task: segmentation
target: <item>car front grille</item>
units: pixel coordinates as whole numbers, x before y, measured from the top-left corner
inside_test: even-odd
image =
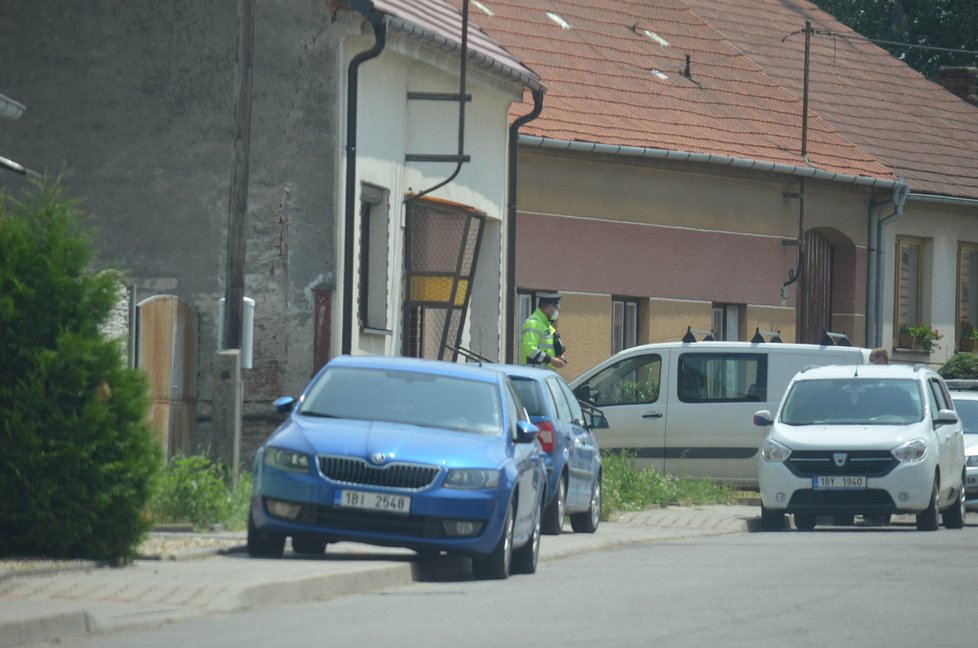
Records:
[[[812,510],[828,514],[832,513],[859,512],[889,512],[897,508],[891,496],[887,491],[878,489],[870,489],[862,491],[818,491],[805,489],[796,491],[789,502],[788,509],[797,512]]]
[[[409,515],[398,515],[337,508],[321,505],[303,504],[295,521],[301,524],[343,530],[378,533],[423,538],[440,538],[447,537],[441,519],[429,516]]]
[[[799,477],[842,475],[861,475],[869,477],[878,477],[888,474],[899,463],[889,451],[882,450],[862,451],[793,451],[784,465],[795,475]],[[839,455],[845,455],[845,462],[838,466],[835,459]]]
[[[410,490],[418,490],[430,486],[438,476],[440,469],[436,467],[395,462],[382,466],[373,466],[360,458],[328,456],[320,456],[318,460],[319,470],[326,478],[336,482],[359,485]]]

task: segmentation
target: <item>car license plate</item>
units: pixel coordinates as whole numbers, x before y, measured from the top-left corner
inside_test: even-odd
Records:
[[[864,490],[867,486],[867,480],[865,476],[859,475],[840,475],[836,476],[816,476],[812,477],[812,487],[816,490]]]
[[[978,486],[978,475],[968,475],[966,478],[966,486]]]
[[[411,497],[406,496],[348,490],[340,490],[338,496],[338,505],[342,507],[405,514],[410,513]]]

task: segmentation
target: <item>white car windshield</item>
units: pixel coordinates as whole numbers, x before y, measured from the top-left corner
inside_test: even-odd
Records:
[[[321,374],[303,401],[298,413],[308,416],[379,421],[448,429],[484,434],[498,434],[501,430],[501,408],[497,384],[429,373],[342,367],[329,368]]]
[[[959,415],[963,426],[963,430],[965,434],[978,434],[978,400],[954,399],[952,391],[952,397],[955,409]]]
[[[917,381],[900,379],[851,379],[804,380],[795,382],[786,397],[780,420],[787,425],[849,425],[856,424],[879,425],[891,425],[908,424],[922,420],[924,411],[922,395]]]

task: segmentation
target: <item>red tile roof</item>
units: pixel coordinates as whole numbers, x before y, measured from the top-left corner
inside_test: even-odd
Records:
[[[905,178],[911,191],[978,199],[978,107],[961,100],[807,2],[800,0],[683,0],[695,14],[718,28],[729,42],[763,68],[769,76],[798,97],[802,94],[804,35],[799,33],[808,19],[816,31],[811,40],[809,97],[812,108],[846,137]]]
[[[438,44],[446,48],[460,49],[462,26],[461,14],[446,0],[373,0],[372,4],[376,10],[395,18],[393,28],[406,32],[417,38]],[[531,87],[539,87],[539,78],[498,44],[481,31],[471,18],[476,14],[470,9],[470,16],[467,46],[470,56],[474,56],[477,64],[517,80]]]
[[[787,0],[479,0],[493,15],[470,6],[470,20],[538,75],[547,89],[542,116],[522,127],[521,133],[544,138],[732,157],[800,167],[811,166],[831,173],[887,179],[903,174],[912,191],[978,198],[978,109],[963,102],[832,19],[807,1]],[[846,39],[820,34],[812,38],[807,160],[801,156],[804,35],[799,33],[807,17],[817,29],[846,35]],[[555,13],[570,26],[565,29],[547,13]],[[520,104],[512,113],[525,114],[530,106]],[[690,58],[690,76],[684,76],[687,54]],[[449,0],[459,8],[461,0]]]

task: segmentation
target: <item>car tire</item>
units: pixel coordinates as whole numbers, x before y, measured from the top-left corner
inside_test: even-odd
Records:
[[[325,552],[327,543],[319,539],[299,536],[292,537],[292,546],[293,550],[296,554],[309,555],[321,555]]]
[[[541,506],[537,513],[533,531],[529,540],[522,546],[513,550],[511,570],[513,574],[532,574],[536,572],[538,562],[540,543],[542,532],[542,519],[543,507]]]
[[[960,490],[953,504],[947,509],[942,512],[942,517],[943,525],[948,529],[960,529],[964,527],[966,514],[963,490]],[[965,481],[962,479],[962,489]]]
[[[779,532],[784,530],[785,524],[785,514],[773,511],[762,506],[761,511],[761,527],[764,532]]]
[[[283,554],[285,542],[285,535],[266,533],[258,530],[254,523],[251,513],[249,513],[247,536],[247,551],[251,557],[260,558],[281,558]]]
[[[938,495],[938,480],[935,478],[929,505],[927,509],[916,516],[916,528],[921,531],[936,531],[939,526]]]
[[[512,544],[514,528],[513,506],[512,503],[507,507],[501,535],[493,552],[484,558],[473,559],[472,564],[473,575],[476,579],[483,580],[494,579],[498,580],[508,578],[512,560]]]
[[[570,518],[572,529],[577,533],[595,533],[600,523],[600,519],[602,502],[602,485],[600,475],[594,485],[588,510],[582,513],[572,514]]]
[[[548,506],[546,506],[543,512],[542,531],[548,535],[561,535],[565,513],[567,485],[563,475],[557,481],[557,492]]]
[[[794,524],[796,528],[801,531],[809,531],[815,529],[817,522],[817,515],[811,514],[794,514]]]

